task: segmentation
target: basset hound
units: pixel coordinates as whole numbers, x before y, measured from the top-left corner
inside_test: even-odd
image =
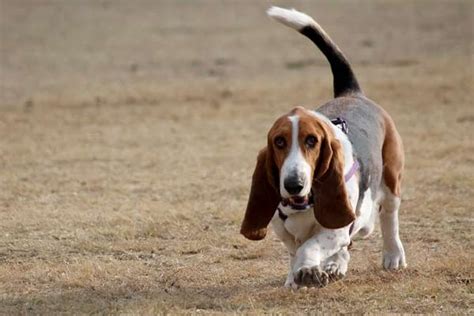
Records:
[[[349,257],[348,247],[354,237],[366,237],[372,232],[377,215],[380,219],[383,242],[383,255],[382,264],[385,269],[400,269],[406,266],[405,253],[399,234],[398,214],[400,203],[401,181],[404,164],[404,153],[401,139],[393,121],[386,111],[365,96],[345,56],[320,26],[309,16],[295,10],[272,7],[267,12],[269,16],[306,36],[319,48],[328,60],[333,74],[335,98],[313,111],[299,106],[277,119],[268,133],[267,146],[259,152],[253,178],[246,212],[241,227],[241,233],[250,240],[260,240],[266,236],[267,226],[271,222],[275,233],[287,247],[290,255],[290,267],[285,286],[293,288],[326,286],[329,281],[341,278],[347,273]]]

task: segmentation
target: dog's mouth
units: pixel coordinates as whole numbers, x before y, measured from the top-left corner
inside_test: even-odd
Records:
[[[284,207],[288,206],[296,210],[305,210],[309,208],[313,205],[313,196],[314,195],[311,194],[304,196],[294,196],[287,198],[282,199],[282,202],[281,202]]]

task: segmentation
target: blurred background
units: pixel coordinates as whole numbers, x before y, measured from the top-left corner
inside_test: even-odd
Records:
[[[474,149],[471,134],[474,120],[473,99],[474,75],[473,0],[402,0],[240,1],[104,1],[0,0],[0,314],[68,312],[79,313],[236,312],[318,312],[472,313]],[[365,92],[392,115],[404,140],[407,161],[401,213],[401,235],[407,251],[409,269],[396,275],[381,271],[380,231],[370,239],[354,245],[348,278],[316,292],[291,292],[281,289],[287,273],[287,254],[273,233],[257,244],[245,240],[237,233],[244,212],[257,151],[265,145],[267,132],[274,119],[299,104],[313,109],[332,97],[332,75],[323,55],[304,37],[266,18],[265,10],[272,5],[294,7],[315,17],[348,57]]]
[[[472,3],[468,1],[248,1],[89,1],[3,1],[1,21],[2,39],[2,105],[9,105],[37,97],[59,97],[63,94],[80,92],[81,96],[93,98],[102,89],[123,90],[142,85],[159,85],[175,82],[194,82],[198,80],[212,80],[223,85],[231,81],[242,80],[246,82],[249,78],[283,76],[300,68],[310,68],[313,75],[309,80],[327,74],[327,63],[315,49],[311,50],[311,43],[271,23],[265,15],[265,10],[272,4],[298,8],[312,13],[336,40],[356,67],[400,67],[419,66],[425,59],[466,57],[472,52]],[[365,72],[360,71],[358,76],[363,77]]]

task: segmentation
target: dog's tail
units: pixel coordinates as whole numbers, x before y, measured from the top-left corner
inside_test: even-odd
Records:
[[[334,95],[336,97],[356,93],[363,93],[349,63],[342,52],[326,33],[317,22],[307,15],[294,9],[290,10],[277,7],[271,7],[267,12],[268,15],[278,21],[296,30],[307,37],[320,49],[327,59],[330,64],[333,75]]]

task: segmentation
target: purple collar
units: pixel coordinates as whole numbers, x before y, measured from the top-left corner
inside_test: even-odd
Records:
[[[354,162],[351,168],[344,177],[345,182],[348,182],[355,174],[359,168],[360,166],[357,160],[357,159],[354,158]]]

